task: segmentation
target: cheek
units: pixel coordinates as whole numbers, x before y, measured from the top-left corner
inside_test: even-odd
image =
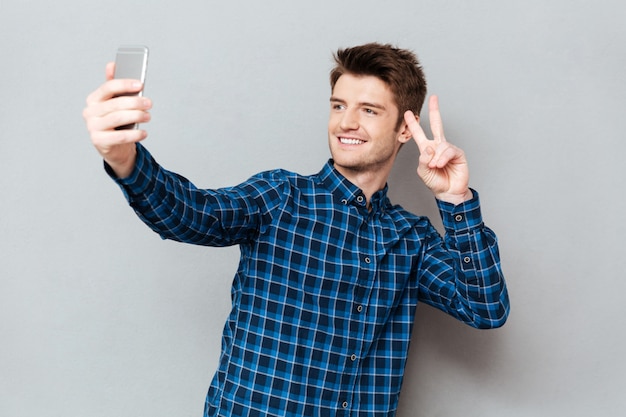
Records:
[[[328,124],[328,128],[329,132],[330,132],[337,128],[339,122],[339,118],[335,115],[331,114],[329,117]]]

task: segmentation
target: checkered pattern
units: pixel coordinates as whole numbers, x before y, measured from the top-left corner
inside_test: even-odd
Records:
[[[401,387],[416,306],[421,300],[475,327],[488,328],[502,326],[509,312],[508,296],[500,268],[496,237],[482,222],[477,193],[474,199],[459,206],[438,202],[447,235],[444,241],[425,217],[416,216],[390,204],[385,189],[372,196],[372,211],[367,210],[362,192],[333,169],[331,160],[317,175],[303,176],[281,170],[262,173],[235,187],[216,190],[199,190],[182,177],[162,169],[142,146],[138,145],[137,169],[129,179],[117,180],[139,217],[163,238],[210,246],[240,245],[241,257],[232,288],[232,310],[224,328],[220,362],[206,398],[205,416],[394,416]]]

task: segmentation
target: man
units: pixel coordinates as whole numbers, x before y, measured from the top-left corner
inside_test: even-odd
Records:
[[[182,177],[163,169],[140,143],[147,135],[144,130],[115,130],[115,126],[149,122],[150,99],[117,95],[141,90],[141,84],[131,80],[112,80],[113,64],[107,67],[107,82],[90,95],[83,114],[94,145],[104,158],[107,172],[117,181],[140,218],[164,238],[211,246],[240,245],[241,259],[232,287],[232,309],[224,329],[221,358],[206,399],[205,416],[389,416],[395,414],[406,361],[416,304],[425,302],[477,328],[494,328],[505,324],[509,309],[507,291],[500,267],[496,237],[482,222],[477,192],[468,188],[469,176],[465,153],[445,140],[436,96],[430,97],[429,106],[433,140],[428,140],[417,121],[426,93],[425,77],[414,53],[387,45],[369,44],[337,51],[332,73],[328,139],[332,157],[318,174],[305,176],[282,170],[261,173],[237,186],[215,190],[201,190]],[[386,182],[400,147],[413,138],[419,148],[418,174],[437,199],[447,235],[443,240],[426,218],[409,213],[388,201]]]

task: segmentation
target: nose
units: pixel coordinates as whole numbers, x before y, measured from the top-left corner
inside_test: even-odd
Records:
[[[358,118],[356,113],[351,110],[347,110],[343,112],[340,124],[341,129],[345,131],[352,130],[357,130],[359,126]]]

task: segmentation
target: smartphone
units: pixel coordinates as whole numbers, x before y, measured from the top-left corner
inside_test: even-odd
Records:
[[[138,45],[136,46],[120,46],[117,51],[115,63],[115,71],[114,78],[119,79],[136,79],[144,83],[146,78],[148,55],[148,49],[146,46]],[[118,127],[117,130],[128,129],[137,129],[139,125],[135,123]],[[138,93],[125,94],[123,95],[136,96],[142,96],[143,90]]]

